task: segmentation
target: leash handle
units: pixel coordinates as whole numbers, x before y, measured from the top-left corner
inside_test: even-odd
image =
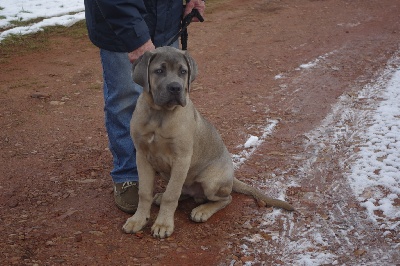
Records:
[[[204,22],[204,18],[203,18],[198,10],[199,9],[192,9],[191,13],[190,13],[183,19],[182,23],[182,27],[181,40],[182,50],[187,50],[188,38],[188,33],[187,28],[188,26],[191,22],[194,17],[196,17],[200,22]]]
[[[201,16],[200,12],[196,9],[192,9],[192,11],[182,19],[181,30],[171,38],[168,40],[164,46],[168,46],[175,42],[179,37],[180,35],[181,37],[182,50],[187,50],[187,43],[188,37],[187,28],[192,21],[192,20],[195,16],[200,22],[204,22],[204,18]]]
[[[199,18],[197,19],[201,22],[204,22],[204,18],[201,15],[198,9],[192,9],[191,13],[190,13],[183,18],[182,27],[182,28],[186,26],[187,27],[191,22],[194,17]]]

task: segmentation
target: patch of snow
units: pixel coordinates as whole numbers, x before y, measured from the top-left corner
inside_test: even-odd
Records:
[[[265,140],[269,135],[271,135],[273,130],[278,123],[278,121],[276,120],[267,120],[266,125],[263,130],[263,134],[259,137],[251,135],[248,139],[243,146],[245,149],[238,154],[232,154],[232,157],[235,169],[236,169],[248,159]]]
[[[46,19],[42,21],[29,26],[25,26],[17,27],[7,30],[1,33],[0,34],[0,41],[1,41],[5,38],[10,35],[22,35],[34,33],[41,31],[46,27],[51,26],[56,26],[56,25],[69,27],[81,20],[85,19],[85,15],[84,12],[83,12],[72,15],[66,15],[58,17],[54,17]]]
[[[244,145],[245,148],[255,147],[259,145],[258,144],[259,138],[257,136],[253,136],[251,135]]]
[[[79,21],[84,19],[84,2],[81,0],[55,0],[51,1],[35,0],[2,0],[0,3],[0,29],[7,29],[0,33],[0,42],[9,35],[14,34],[28,34],[37,32],[48,26],[60,25],[68,27]],[[28,26],[15,26],[14,22],[23,22],[39,18],[43,18],[42,21],[34,23]]]
[[[367,210],[372,220],[384,222],[391,226],[390,219],[400,218],[400,207],[393,202],[399,198],[400,192],[400,84],[400,69],[389,67],[382,76],[391,78],[387,82],[386,89],[379,94],[381,100],[377,110],[373,112],[368,120],[369,127],[362,138],[365,141],[359,147],[358,157],[351,169],[348,179],[355,194],[361,203]],[[400,58],[396,58],[387,64],[390,66],[400,65]],[[381,211],[385,217],[377,216],[376,211]],[[385,78],[377,82],[378,86],[385,82]]]
[[[297,67],[298,70],[303,69],[308,69],[316,67],[320,62],[324,60],[330,55],[334,53],[334,51],[333,51],[320,56],[312,61],[308,62],[309,63],[301,64],[298,69]]]

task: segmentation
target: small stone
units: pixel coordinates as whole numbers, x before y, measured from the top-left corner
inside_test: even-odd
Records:
[[[58,217],[58,219],[63,220],[70,217],[71,216],[76,212],[79,210],[69,209],[68,211]]]
[[[145,236],[144,235],[142,231],[138,231],[140,232],[137,232],[134,234],[136,238],[141,239]]]
[[[55,243],[54,242],[49,240],[50,241],[46,241],[45,245],[47,246],[45,247],[55,246]]]
[[[361,256],[365,254],[367,252],[365,250],[359,249],[354,251],[354,255],[359,256]]]
[[[182,247],[178,247],[177,249],[176,247],[176,252],[180,253],[185,251]]]
[[[148,256],[148,254],[146,253],[142,253],[144,252],[136,254],[135,253],[135,258],[140,258],[138,259],[143,258],[147,258]]]
[[[17,256],[13,257],[10,259],[10,260],[12,264],[15,264],[20,261],[18,260],[21,260],[21,257],[15,257]]]
[[[58,106],[66,104],[64,103],[66,102],[58,101],[50,101],[49,104],[51,105]]]
[[[245,222],[242,226],[243,228],[247,229],[251,229],[254,227],[251,226],[249,221]]]
[[[75,234],[75,242],[81,242],[83,240],[82,235],[80,232],[79,234]]]
[[[242,266],[243,265],[242,261],[236,261],[234,264],[234,266]]]
[[[89,178],[90,179],[86,179],[76,180],[77,183],[85,184],[97,182],[97,179],[93,179]]]
[[[255,261],[253,260],[255,259],[251,256],[244,256],[239,259],[244,263],[249,262]]]
[[[45,99],[50,97],[50,94],[43,93],[37,92],[30,95],[32,96],[29,97],[34,98],[41,99]]]
[[[90,234],[97,236],[102,236],[105,234],[103,232],[97,231],[89,231]]]
[[[271,240],[272,240],[272,236],[267,233],[261,232],[260,233],[260,234],[264,239],[268,241]]]
[[[14,208],[18,206],[19,203],[17,199],[15,198],[11,198],[8,203],[8,205],[10,208]]]

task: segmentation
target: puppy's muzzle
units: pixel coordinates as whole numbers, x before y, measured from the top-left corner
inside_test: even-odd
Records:
[[[171,82],[173,83],[170,83],[167,87],[168,92],[173,95],[179,95],[182,91],[183,88],[182,88],[181,84],[180,84],[176,82]]]
[[[185,89],[184,88],[179,82],[170,82],[165,88],[164,94],[165,104],[169,107],[180,105],[183,107],[186,105],[185,93]]]

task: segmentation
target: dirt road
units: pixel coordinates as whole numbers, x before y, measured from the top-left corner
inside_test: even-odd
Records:
[[[268,195],[284,198],[295,206],[299,212],[293,213],[259,207],[251,198],[235,194],[233,203],[203,224],[192,223],[188,216],[195,203],[189,200],[181,203],[176,213],[174,234],[166,240],[152,239],[149,226],[141,234],[129,235],[122,233],[121,228],[128,216],[114,206],[110,178],[111,158],[103,122],[102,80],[98,50],[89,43],[87,37],[53,36],[45,49],[3,58],[0,64],[0,251],[0,265],[309,265],[400,265],[399,216],[390,219],[377,211],[375,221],[356,197],[348,181],[348,172],[361,143],[355,136],[364,130],[354,117],[343,121],[343,113],[351,107],[352,113],[367,117],[381,99],[379,87],[366,98],[358,98],[359,93],[377,80],[386,68],[399,68],[400,1],[388,0],[248,0],[225,0],[217,4],[210,1],[205,22],[190,25],[189,50],[199,65],[199,76],[194,85],[191,97],[198,108],[219,130],[237,163],[237,177],[263,189]],[[242,147],[250,135],[259,137],[259,145],[249,149]],[[152,216],[153,222],[158,209],[154,206]],[[394,206],[399,208],[400,201],[395,199]],[[158,191],[166,185],[158,182]]]

